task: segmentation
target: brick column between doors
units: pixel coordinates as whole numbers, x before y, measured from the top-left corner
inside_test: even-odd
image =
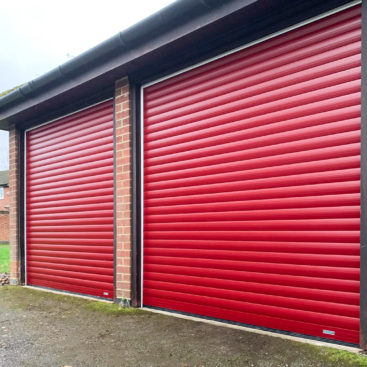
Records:
[[[118,80],[115,84],[115,143],[116,176],[115,189],[116,201],[115,205],[116,221],[116,299],[122,299],[131,300],[131,251],[132,247],[131,236],[131,143],[130,99],[130,94],[128,77]]]
[[[10,191],[9,214],[9,233],[10,255],[10,284],[18,284],[20,277],[19,241],[19,218],[18,214],[19,206],[19,179],[20,169],[18,165],[19,163],[19,147],[20,141],[19,136],[19,132],[13,124],[9,131],[9,187]]]

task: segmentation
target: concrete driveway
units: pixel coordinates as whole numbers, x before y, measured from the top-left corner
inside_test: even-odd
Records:
[[[9,367],[38,366],[57,367],[70,366],[74,367],[99,366],[167,366],[171,367],[206,366],[247,366],[266,367],[274,366],[290,367],[367,366],[367,357],[343,351],[318,347],[274,337],[196,322],[134,309],[118,309],[116,305],[38,291],[26,288],[5,286],[0,288],[0,366]]]

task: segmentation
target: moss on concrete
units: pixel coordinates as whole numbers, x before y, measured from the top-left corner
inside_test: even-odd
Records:
[[[64,308],[65,305],[68,308],[79,307],[86,310],[98,312],[111,315],[135,315],[144,314],[148,312],[135,308],[122,307],[111,302],[100,301],[96,301],[83,298],[43,291],[35,289],[16,286],[6,286],[2,289],[4,293],[11,291],[14,307],[27,310],[36,308],[41,305],[43,309],[47,309],[51,306],[52,308],[56,301],[60,308]]]
[[[352,353],[347,351],[342,350],[338,350],[330,348],[323,348],[318,351],[321,355],[326,357],[328,361],[329,361],[337,366],[354,367],[367,367],[367,357],[363,354]]]
[[[90,310],[101,312],[105,314],[116,315],[135,315],[146,314],[146,311],[140,310],[142,309],[127,307],[122,307],[116,304],[103,302],[93,301],[84,304],[84,307]]]

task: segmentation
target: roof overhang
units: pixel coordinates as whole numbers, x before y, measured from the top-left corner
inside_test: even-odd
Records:
[[[135,80],[141,82],[185,66],[255,39],[349,2],[350,0],[269,0],[182,0],[176,2],[106,41],[0,99],[0,129],[7,130],[12,122],[27,127],[38,119],[75,102],[103,90],[112,95],[114,82],[121,77],[128,75]]]

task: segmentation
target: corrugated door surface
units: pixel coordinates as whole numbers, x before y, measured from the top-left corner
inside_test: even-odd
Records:
[[[361,27],[360,6],[356,6],[287,33],[144,88],[144,250],[143,301],[145,305],[159,307],[255,325],[355,343],[359,342],[360,152]]]
[[[114,271],[113,184],[113,101],[107,101],[27,132],[26,137],[26,226],[27,256],[27,284],[109,298],[113,298]]]

